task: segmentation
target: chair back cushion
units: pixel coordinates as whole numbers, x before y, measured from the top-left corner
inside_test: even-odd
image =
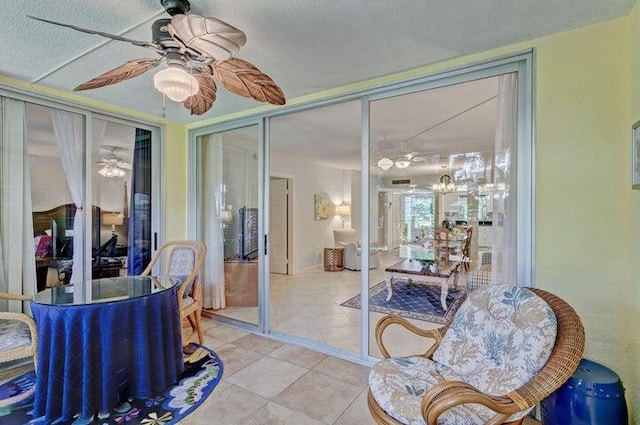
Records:
[[[186,276],[190,274],[194,269],[195,265],[195,254],[193,250],[189,248],[177,248],[172,251],[169,265],[168,274],[172,276]]]
[[[449,368],[464,381],[491,395],[505,394],[516,389],[533,378],[548,360],[555,342],[557,329],[557,322],[554,312],[547,303],[527,288],[507,285],[487,285],[470,294],[457,312],[439,347],[433,355],[433,360]]]
[[[334,233],[334,244],[339,247],[339,243],[346,243],[344,244],[353,243],[358,246],[357,238],[357,234],[355,229],[337,229],[333,231]]]

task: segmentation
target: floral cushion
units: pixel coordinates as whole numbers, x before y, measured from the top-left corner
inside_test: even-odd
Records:
[[[31,345],[31,336],[30,329],[23,321],[0,319],[0,351],[29,346]]]
[[[555,314],[545,301],[526,288],[503,285],[488,285],[470,294],[455,315],[453,322],[431,360],[418,357],[394,358],[381,361],[372,368],[369,379],[370,388],[373,396],[383,410],[403,424],[418,425],[426,424],[419,409],[422,397],[433,385],[444,380],[464,381],[491,395],[504,395],[530,381],[548,360],[555,342],[557,325]],[[446,411],[438,419],[438,425],[466,425],[486,423],[495,413],[480,404],[465,404]],[[530,409],[511,416],[508,421],[514,421],[526,415]]]
[[[403,424],[416,425],[424,425],[425,422],[420,411],[421,401],[426,392],[437,383],[447,380],[459,380],[452,371],[445,366],[436,363],[429,359],[421,357],[399,357],[384,360],[378,363],[371,369],[369,377],[369,386],[373,396],[381,408]],[[463,405],[450,409],[441,415],[438,420],[438,425],[480,425],[486,422],[467,406]]]

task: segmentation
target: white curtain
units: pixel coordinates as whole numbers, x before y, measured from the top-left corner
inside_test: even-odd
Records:
[[[62,164],[71,196],[76,208],[73,230],[73,263],[70,283],[78,283],[83,281],[83,259],[84,220],[85,214],[83,214],[84,156],[85,131],[84,119],[81,115],[59,110],[52,110],[52,118],[55,137],[60,150]]]
[[[496,134],[495,139],[494,174],[493,183],[494,187],[493,196],[492,261],[492,283],[509,283],[516,284],[516,263],[517,259],[516,246],[516,204],[515,181],[516,172],[515,165],[515,148],[517,144],[517,74],[513,73],[500,76],[498,84],[498,101]]]
[[[224,260],[224,225],[220,219],[220,212],[226,207],[225,200],[225,189],[223,179],[223,147],[220,135],[215,134],[202,137],[203,154],[205,158],[202,177],[203,181],[203,191],[204,205],[202,222],[203,226],[205,243],[208,249],[204,266],[204,277],[203,288],[204,308],[220,309],[225,307]]]
[[[5,98],[0,98],[0,160],[1,164],[0,183],[0,290],[12,293],[31,295],[35,293],[36,283],[36,275],[32,211],[29,157],[27,149],[26,126],[26,107],[23,101]],[[11,301],[7,307],[9,311],[22,312],[24,303]],[[6,306],[0,306],[1,311]]]

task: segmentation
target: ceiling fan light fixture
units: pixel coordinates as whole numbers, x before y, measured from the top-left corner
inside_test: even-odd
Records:
[[[181,67],[175,66],[170,66],[169,68],[159,71],[154,76],[154,84],[155,88],[175,102],[183,102],[188,98],[198,93],[199,86],[198,82],[194,77]]]
[[[378,161],[378,165],[382,170],[386,171],[392,167],[393,166],[393,162],[391,159],[384,157],[386,158],[383,158]]]
[[[98,170],[99,174],[104,177],[111,178],[117,177],[121,178],[125,176],[125,171],[118,167],[110,164],[107,164],[102,168]]]
[[[411,161],[407,160],[399,160],[395,162],[396,167],[400,169],[404,169],[408,168],[411,163]]]

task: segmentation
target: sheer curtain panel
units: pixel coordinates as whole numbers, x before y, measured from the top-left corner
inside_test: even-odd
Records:
[[[34,251],[30,171],[26,140],[26,111],[25,102],[7,98],[0,98],[0,159],[1,163],[0,188],[0,291],[30,295],[35,294],[36,280],[35,255]],[[23,311],[23,303],[11,301],[9,305],[0,305],[0,310],[19,312]]]

